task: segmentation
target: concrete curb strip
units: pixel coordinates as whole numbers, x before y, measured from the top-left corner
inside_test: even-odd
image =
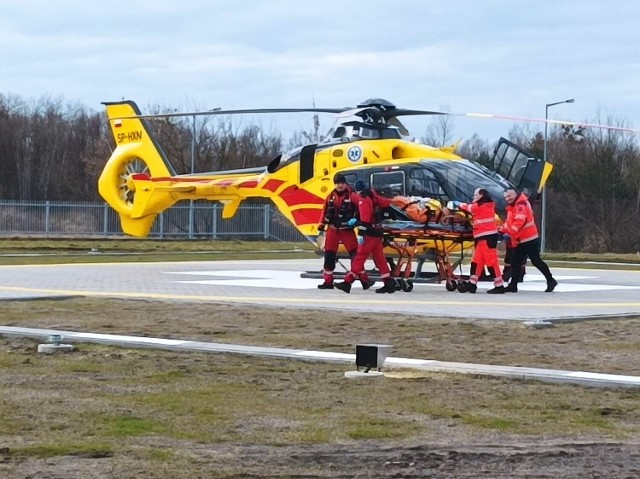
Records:
[[[85,342],[132,348],[146,348],[219,353],[229,353],[286,358],[310,361],[335,362],[355,365],[356,354],[263,347],[169,339],[57,330],[0,326],[0,335],[27,337],[46,340],[53,335],[62,335],[67,342]],[[578,371],[571,371],[521,367],[449,362],[419,359],[388,357],[385,362],[385,367],[406,368],[426,371],[471,374],[479,376],[500,377],[523,380],[536,380],[548,382],[568,383],[594,387],[621,388],[640,388],[640,376],[634,376]]]

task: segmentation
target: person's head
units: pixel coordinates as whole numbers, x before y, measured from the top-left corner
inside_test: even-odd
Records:
[[[482,188],[477,188],[474,192],[473,201],[479,203],[483,203],[490,202],[493,200],[492,199],[489,193],[486,189]]]
[[[361,180],[357,180],[354,185],[355,189],[356,192],[360,192],[366,189],[366,184],[365,182]]]
[[[348,185],[346,179],[346,178],[343,174],[339,173],[334,176],[334,181],[335,189],[340,192],[341,192],[347,189]]]
[[[507,204],[513,204],[517,198],[518,197],[518,193],[516,189],[514,188],[507,188],[504,193],[504,199],[506,200]]]

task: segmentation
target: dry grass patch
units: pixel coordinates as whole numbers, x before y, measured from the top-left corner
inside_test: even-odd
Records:
[[[147,349],[126,349],[81,343],[73,354],[46,356],[36,354],[37,341],[5,337],[0,339],[0,477],[34,477],[46,473],[53,477],[203,477],[215,470],[215,477],[262,476],[267,469],[275,477],[327,477],[336,476],[403,477],[410,464],[419,464],[426,477],[454,477],[452,463],[470,475],[483,472],[490,477],[530,477],[531,471],[562,471],[575,477],[592,468],[596,456],[601,477],[616,475],[604,466],[610,460],[624,461],[632,478],[640,431],[640,391],[631,390],[603,390],[576,386],[395,369],[382,378],[360,381],[343,378],[350,366],[225,354],[184,353]],[[347,313],[243,306],[77,298],[63,301],[5,302],[0,313],[0,324],[22,326],[348,352],[359,342],[393,343],[395,356],[631,374],[638,374],[640,319],[602,320],[560,325],[554,329],[529,330],[514,322],[442,320],[411,316],[391,317],[369,313],[356,321]],[[505,460],[520,464],[532,457],[531,469],[521,469],[522,476],[496,470]]]

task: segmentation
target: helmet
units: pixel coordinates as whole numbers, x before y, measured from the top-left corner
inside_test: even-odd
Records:
[[[355,190],[359,192],[367,188],[366,183],[362,180],[357,180],[355,183],[355,187],[354,185]]]

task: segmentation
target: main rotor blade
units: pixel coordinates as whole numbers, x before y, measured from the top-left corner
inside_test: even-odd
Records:
[[[124,116],[117,119],[128,119],[132,118],[145,119],[156,119],[177,117],[181,117],[225,115],[250,114],[287,113],[303,113],[308,112],[312,113],[316,112],[327,113],[340,113],[350,108],[266,108],[262,109],[246,109],[224,110],[219,109],[214,110],[190,112],[170,113],[166,113]]]
[[[508,120],[522,122],[544,123],[565,126],[575,126],[589,128],[607,129],[610,130],[627,132],[640,133],[640,129],[599,124],[594,124],[565,120],[556,120],[540,118],[521,117],[515,116],[500,115],[480,113],[451,113],[452,116],[463,116],[473,118],[496,119]]]
[[[450,113],[438,111],[416,110],[405,109],[401,109],[395,108],[397,109],[387,111],[383,113],[383,117],[384,116],[388,118],[400,116],[408,116],[415,115],[413,116],[426,115],[450,115]]]

